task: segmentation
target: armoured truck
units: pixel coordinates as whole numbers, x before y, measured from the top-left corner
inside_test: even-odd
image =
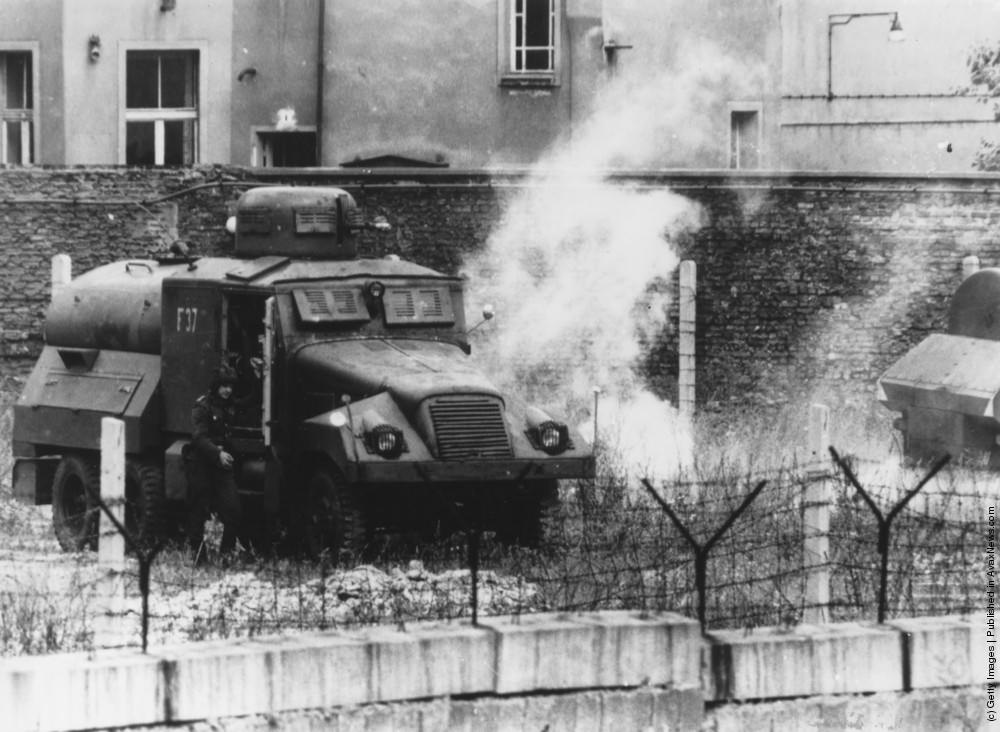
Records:
[[[973,273],[964,280],[954,294],[949,307],[947,332],[932,334],[907,353],[881,376],[878,383],[879,400],[888,408],[900,414],[893,424],[902,433],[905,456],[919,460],[936,458],[946,453],[954,457],[988,455],[990,467],[1000,467],[1000,312],[1000,268],[989,268]]]
[[[456,506],[476,504],[476,518],[507,541],[537,543],[546,513],[557,500],[557,480],[592,477],[594,462],[589,445],[562,421],[501,391],[472,363],[464,309],[462,280],[397,258],[357,258],[355,241],[363,222],[353,198],[341,189],[320,187],[259,187],[243,193],[236,205],[234,255],[225,257],[125,260],[101,266],[54,290],[44,327],[45,345],[13,411],[14,494],[34,504],[51,504],[55,533],[65,550],[96,546],[97,513],[91,493],[98,490],[101,418],[112,415],[124,421],[126,460],[126,526],[141,537],[159,537],[188,496],[187,469],[193,404],[222,362],[237,367],[249,385],[231,435],[245,521],[254,540],[272,540],[276,533],[300,542],[310,551],[360,551],[379,526],[433,532],[454,523]]]

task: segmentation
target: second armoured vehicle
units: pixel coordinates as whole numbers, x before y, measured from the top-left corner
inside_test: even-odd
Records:
[[[915,459],[931,459],[947,453],[953,457],[979,454],[988,455],[990,467],[1000,467],[1000,371],[996,368],[1000,360],[1000,268],[986,268],[969,275],[954,293],[949,307],[947,332],[930,335],[909,351],[879,378],[879,399],[887,408],[900,413],[894,424],[903,437],[905,456]]]

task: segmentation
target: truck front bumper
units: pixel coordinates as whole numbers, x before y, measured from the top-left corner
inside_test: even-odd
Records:
[[[463,461],[394,461],[355,463],[348,467],[348,480],[360,483],[441,483],[468,482],[493,482],[554,479],[588,479],[594,477],[594,460],[592,456],[581,457],[553,458],[540,460],[522,459]]]

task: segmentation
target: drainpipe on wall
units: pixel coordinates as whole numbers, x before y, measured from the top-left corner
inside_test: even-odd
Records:
[[[317,81],[315,118],[316,124],[316,159],[319,166],[323,167],[323,117],[325,70],[325,36],[326,0],[319,0],[318,37]]]

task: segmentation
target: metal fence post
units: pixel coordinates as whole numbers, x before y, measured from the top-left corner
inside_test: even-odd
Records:
[[[697,269],[695,261],[685,260],[680,263],[679,310],[679,360],[678,383],[678,405],[681,415],[691,417],[695,410],[695,384],[696,302],[696,279]]]
[[[805,603],[802,620],[806,623],[829,623],[830,583],[829,554],[829,539],[831,488],[827,471],[823,464],[829,447],[829,407],[813,403],[810,407],[808,432],[809,464],[806,472],[807,480],[803,498],[803,519],[804,531],[803,566],[806,574]]]

